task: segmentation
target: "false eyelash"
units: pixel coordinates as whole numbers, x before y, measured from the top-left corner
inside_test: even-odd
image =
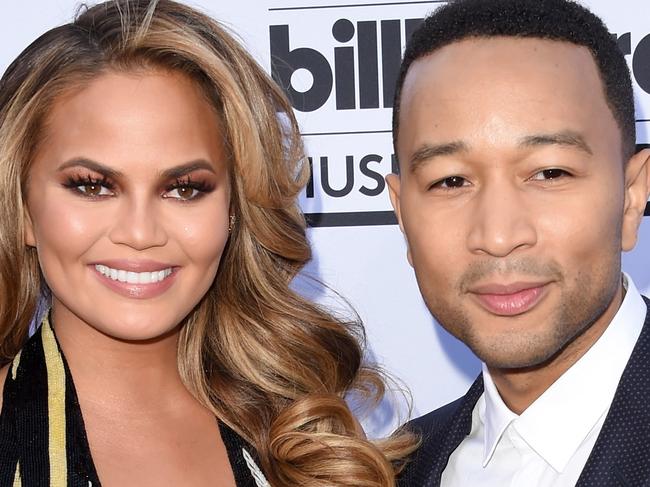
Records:
[[[188,176],[184,178],[180,178],[176,179],[176,181],[165,188],[166,192],[172,191],[179,188],[187,187],[198,191],[202,193],[206,193],[212,191],[215,186],[205,181],[192,181],[190,177]]]
[[[113,190],[115,186],[106,176],[102,176],[98,178],[96,178],[90,175],[74,175],[67,178],[67,179],[63,184],[64,187],[71,189],[75,189],[80,186],[89,185],[99,185],[104,187],[110,190]]]

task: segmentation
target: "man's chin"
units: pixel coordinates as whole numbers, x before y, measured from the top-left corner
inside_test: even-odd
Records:
[[[538,346],[533,346],[537,340],[532,338],[516,343],[508,343],[508,337],[488,343],[483,343],[477,344],[472,341],[466,342],[475,355],[491,369],[506,369],[514,371],[518,370],[525,371],[543,367],[551,361],[560,353],[562,346],[559,344],[552,344],[548,343],[543,345],[538,343]]]

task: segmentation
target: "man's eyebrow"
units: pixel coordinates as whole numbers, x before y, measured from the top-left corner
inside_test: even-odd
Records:
[[[425,165],[433,159],[437,157],[452,155],[461,152],[467,152],[468,148],[467,144],[461,141],[455,141],[441,144],[424,144],[413,153],[409,159],[409,167],[412,172],[416,171],[420,168]]]
[[[57,170],[60,172],[68,168],[75,167],[83,167],[100,174],[105,177],[113,179],[119,178],[124,174],[96,161],[83,157],[75,157],[62,164]]]
[[[198,159],[184,164],[167,169],[161,173],[163,179],[178,179],[197,170],[207,170],[216,174],[215,169],[211,163],[202,159]]]
[[[592,150],[582,135],[573,131],[567,130],[559,132],[544,134],[537,134],[524,137],[520,140],[519,145],[521,147],[532,147],[550,145],[556,145],[572,147],[576,148],[591,155],[593,154]]]

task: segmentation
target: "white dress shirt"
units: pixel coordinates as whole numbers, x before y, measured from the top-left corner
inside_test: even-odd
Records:
[[[513,413],[503,402],[485,365],[483,371],[485,390],[473,410],[471,432],[453,453],[442,476],[442,487],[509,487],[574,487],[581,473],[602,427],[620,379],[642,329],[647,309],[643,300],[630,277],[624,275],[626,293],[622,303],[611,323],[593,346],[569,369],[520,415]]]

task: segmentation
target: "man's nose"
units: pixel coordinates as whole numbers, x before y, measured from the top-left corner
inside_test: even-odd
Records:
[[[488,183],[482,188],[474,201],[475,207],[470,218],[470,229],[468,235],[468,246],[471,252],[487,254],[496,257],[504,257],[519,249],[534,246],[537,241],[537,232],[534,215],[528,209],[525,192],[513,183],[503,181]]]

